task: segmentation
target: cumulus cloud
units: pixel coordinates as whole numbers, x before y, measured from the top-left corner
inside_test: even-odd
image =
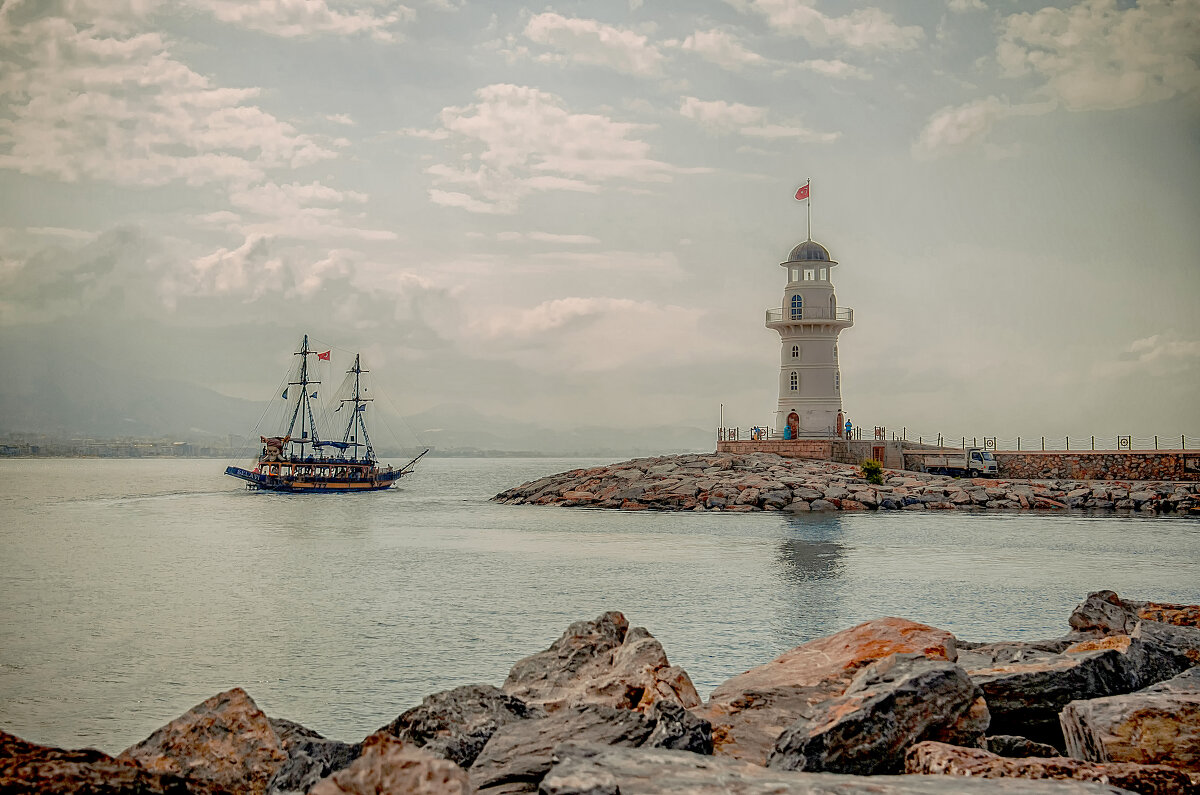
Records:
[[[371,8],[345,12],[330,7],[326,0],[188,0],[192,5],[210,12],[218,20],[277,36],[289,38],[323,35],[353,35],[364,34],[381,41],[393,41],[396,37],[395,27],[401,23],[416,18],[413,9],[394,3],[386,3],[386,10],[379,12]]]
[[[983,0],[948,0],[948,9],[954,12],[961,13],[975,10],[982,11],[988,9]]]
[[[861,68],[838,59],[827,60],[823,59],[813,59],[800,62],[798,66],[803,69],[815,72],[824,76],[839,79],[855,79],[866,80],[871,78],[871,74]]]
[[[767,63],[766,59],[744,47],[735,35],[718,29],[705,31],[697,31],[676,44],[681,50],[694,53],[711,62],[729,70],[737,70],[747,66],[757,66]]]
[[[1009,117],[1021,115],[1037,115],[1048,112],[1054,108],[1054,103],[1013,105],[1006,99],[990,96],[957,106],[947,106],[934,113],[922,130],[913,146],[913,153],[917,158],[927,159],[963,151],[985,144],[996,122]]]
[[[14,24],[10,3],[0,10],[0,50],[8,71],[0,86],[8,114],[0,120],[0,167],[71,182],[90,178],[125,185],[156,186],[178,181],[194,184],[257,182],[271,169],[302,167],[337,155],[331,148],[249,102],[259,93],[256,88],[222,88],[173,58],[161,33],[138,33],[116,24],[94,24],[52,15]]]
[[[571,113],[559,97],[534,88],[497,83],[477,90],[475,103],[462,107],[446,107],[441,113],[441,123],[457,153],[466,150],[455,164],[437,163],[426,170],[439,184],[457,186],[459,190],[432,189],[429,196],[435,203],[481,213],[514,213],[521,198],[535,191],[560,190],[595,192],[601,183],[670,181],[674,174],[708,170],[682,168],[650,158],[650,143],[635,137],[652,128],[647,125],[616,121],[601,114]]]
[[[1124,9],[1114,0],[1084,0],[1066,9],[1047,7],[1033,13],[1015,14],[1004,19],[996,60],[1009,76],[1033,74],[1044,79],[1043,93],[1071,110],[1118,109],[1159,101],[1200,88],[1200,70],[1195,59],[1200,53],[1200,0],[1144,0]]]
[[[744,11],[752,11],[764,17],[770,26],[781,33],[798,36],[816,45],[824,46],[833,45],[868,50],[906,50],[915,48],[925,36],[922,27],[901,25],[888,13],[876,7],[859,8],[844,16],[829,16],[814,7],[812,0],[727,0],[734,7]]]
[[[360,192],[336,189],[318,182],[281,184],[268,182],[258,185],[235,188],[229,195],[232,206],[259,218],[248,221],[241,218],[230,226],[243,234],[301,239],[354,238],[365,240],[393,240],[398,236],[391,231],[363,227],[345,211],[347,206],[364,205],[368,200],[367,195]]]
[[[1159,376],[1178,375],[1183,371],[1200,370],[1200,340],[1185,339],[1172,331],[1134,340],[1125,348],[1116,359],[1099,363],[1095,368],[1095,375],[1106,378],[1136,376]]]
[[[532,16],[525,28],[524,35],[535,43],[551,48],[557,52],[540,56],[539,60],[550,62],[557,61],[600,66],[635,75],[658,75],[664,57],[659,49],[648,41],[647,37],[630,30],[618,28],[590,19],[569,18],[550,11]]]
[[[684,97],[681,102],[680,114],[717,133],[738,133],[745,136],[764,139],[795,138],[809,142],[831,142],[840,137],[838,133],[820,133],[798,124],[786,125],[766,123],[767,108],[725,102],[720,100],[706,101],[693,97]]]

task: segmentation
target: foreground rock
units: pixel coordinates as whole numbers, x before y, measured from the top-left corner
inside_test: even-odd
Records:
[[[953,662],[957,655],[954,636],[949,632],[899,618],[884,618],[862,624],[831,636],[810,641],[763,665],[730,679],[714,690],[709,701],[695,713],[713,724],[714,754],[733,757],[764,765],[780,734],[818,704],[845,694],[859,668],[893,654],[920,654],[930,659]]]
[[[670,665],[661,644],[642,627],[630,628],[626,617],[618,612],[608,612],[594,620],[573,623],[546,651],[526,657],[515,664],[503,685],[503,690],[527,703],[552,712],[567,706],[590,704],[644,711],[658,701],[666,700],[688,708],[699,706],[701,700],[686,671]]]
[[[1006,785],[1017,779],[1068,779],[1078,781],[1103,782],[1133,792],[1149,795],[1165,795],[1169,793],[1193,793],[1199,790],[1184,771],[1163,765],[1144,765],[1124,763],[1104,763],[1086,762],[1062,757],[1013,759],[996,755],[982,749],[960,747],[936,742],[923,742],[909,749],[906,759],[906,771],[915,774],[939,774],[977,779],[1003,779]]]
[[[382,793],[404,793],[408,795],[468,795],[471,791],[466,772],[453,763],[418,748],[405,744],[391,735],[378,733],[364,740],[361,755],[348,767],[319,782],[311,791],[311,795],[378,795]]]
[[[1115,795],[1126,791],[1113,786],[1075,781],[986,780],[917,775],[863,777],[822,773],[790,772],[764,768],[746,761],[659,750],[616,748],[570,744],[558,748],[557,762],[543,778],[540,792],[544,795],[988,795]]]
[[[1176,626],[1200,627],[1200,606],[1122,600],[1116,593],[1110,590],[1102,590],[1089,595],[1072,613],[1068,621],[1074,631],[1099,637],[1116,634],[1131,634],[1141,619]],[[1200,665],[1200,653],[1192,663]]]
[[[289,758],[267,717],[242,688],[235,688],[208,699],[153,733],[145,740],[125,750],[119,758],[134,761],[147,770],[199,780],[235,792],[263,795],[275,775]]]
[[[9,795],[66,795],[86,792],[92,795],[232,795],[233,790],[228,790],[211,783],[188,780],[174,774],[148,771],[131,759],[119,759],[93,749],[67,750],[31,743],[13,735],[0,731],[0,791]]]
[[[1131,694],[1072,702],[1063,709],[1061,718],[1068,754],[1075,758],[1097,762],[1128,762],[1142,764],[1165,764],[1200,773],[1200,668],[1193,668],[1178,677]]]
[[[776,769],[870,775],[904,772],[904,752],[915,743],[927,739],[939,739],[966,745],[980,746],[990,719],[979,688],[973,684],[964,670],[950,662],[930,660],[920,654],[894,654],[861,670],[842,696],[819,703],[780,735],[769,758],[768,766]]]
[[[464,768],[469,768],[497,729],[509,723],[546,716],[545,712],[490,685],[469,685],[441,692],[425,698],[420,705],[403,713],[380,731],[454,762]]]
[[[905,471],[885,471],[885,484],[868,484],[857,466],[782,457],[768,453],[742,454],[694,454],[636,459],[602,467],[573,470],[529,482],[495,495],[494,500],[508,504],[554,505],[632,510],[716,510],[730,512],[768,511],[955,510],[1122,510],[1149,513],[1188,513],[1200,505],[1196,483],[1107,481],[962,479]]]
[[[325,738],[320,734],[297,723],[283,719],[269,718],[269,724],[279,738],[287,759],[276,772],[268,786],[268,795],[291,795],[295,793],[306,793],[317,782],[335,772],[349,766],[362,752],[362,744],[349,744]]]

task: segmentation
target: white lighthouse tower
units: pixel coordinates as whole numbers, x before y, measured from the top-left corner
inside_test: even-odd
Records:
[[[766,326],[778,332],[781,340],[781,363],[779,375],[778,403],[775,423],[779,436],[790,438],[828,438],[839,434],[843,421],[838,353],[838,334],[853,324],[853,309],[838,307],[831,278],[832,268],[837,265],[825,248],[810,238],[793,248],[787,260],[780,265],[788,272],[781,307],[766,310]]]

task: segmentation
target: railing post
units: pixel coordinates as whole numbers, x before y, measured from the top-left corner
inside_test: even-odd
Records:
[[[902,440],[906,440],[906,426],[902,426]]]
[[[1091,436],[1091,450],[1095,450],[1095,435]]]
[[[1016,442],[1017,440],[1017,451],[1021,451],[1021,441],[1019,436],[1018,436]]]
[[[1068,451],[1070,450],[1069,443],[1069,436],[1068,436],[1066,437],[1065,438],[1065,450]]]
[[[1156,452],[1159,448],[1158,443],[1158,437],[1159,436],[1155,435],[1154,440],[1155,446],[1155,448]]]
[[[1045,436],[1041,437],[1041,443],[1042,451],[1045,451]]]
[[[1181,448],[1182,450],[1186,450],[1186,440],[1185,435],[1181,434]]]

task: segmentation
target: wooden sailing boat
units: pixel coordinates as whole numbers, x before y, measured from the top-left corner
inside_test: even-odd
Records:
[[[249,489],[296,493],[342,493],[389,489],[403,476],[412,472],[417,462],[428,449],[398,469],[380,467],[367,429],[366,414],[372,398],[366,397],[362,381],[363,371],[359,355],[355,355],[354,364],[347,372],[346,397],[340,398],[335,412],[348,411],[341,440],[322,438],[312,402],[318,395],[311,389],[321,382],[310,376],[309,355],[328,360],[329,352],[311,350],[307,334],[295,355],[301,357],[295,380],[289,380],[282,396],[286,400],[290,390],[300,388],[293,401],[289,401],[288,422],[282,436],[260,436],[263,447],[253,471],[231,465],[225,469],[226,474],[247,482]]]

